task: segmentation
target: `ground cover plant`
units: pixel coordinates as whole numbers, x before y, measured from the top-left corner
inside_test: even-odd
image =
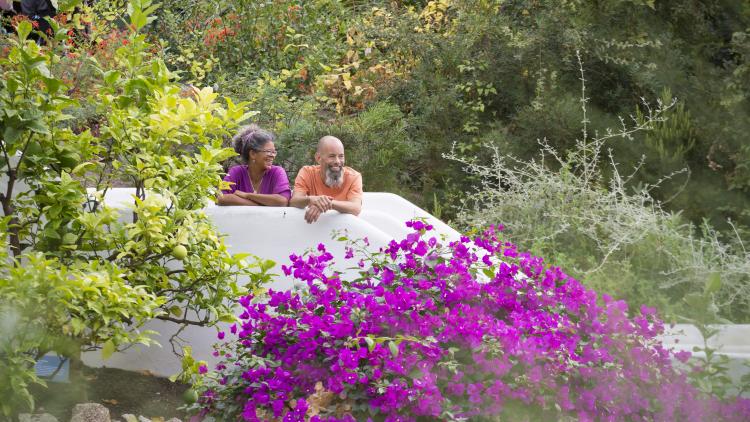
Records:
[[[559,269],[503,240],[500,227],[444,245],[430,233],[432,226],[413,220],[411,234],[376,253],[367,252],[366,240],[350,243],[346,258],[352,262],[354,272],[342,273],[331,271],[332,257],[323,244],[306,254],[290,256],[291,263],[281,268],[305,286],[298,291],[269,292],[267,299],[248,295],[240,300],[243,310],[238,323],[220,334],[216,354],[224,359],[213,368],[200,365],[195,384],[200,396],[192,409],[217,420],[374,420],[397,421],[424,420],[717,420],[738,421],[750,418],[750,399],[733,399],[725,402],[697,390],[672,364],[672,359],[686,360],[690,353],[671,354],[656,336],[665,328],[651,307],[630,316],[627,304],[587,289]]]

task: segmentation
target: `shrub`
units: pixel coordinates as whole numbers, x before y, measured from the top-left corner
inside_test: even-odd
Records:
[[[508,226],[510,238],[522,247],[548,258],[552,263],[568,268],[572,275],[583,280],[588,287],[634,304],[643,304],[658,308],[664,316],[695,319],[710,315],[739,322],[750,321],[750,258],[739,235],[735,244],[723,240],[717,232],[706,223],[697,228],[677,214],[665,211],[651,193],[660,185],[634,185],[633,174],[625,175],[610,149],[609,157],[603,156],[608,143],[616,140],[631,141],[636,133],[650,130],[664,131],[671,106],[668,101],[658,101],[656,108],[644,103],[630,122],[623,120],[621,130],[591,135],[589,131],[584,82],[582,135],[565,154],[542,140],[539,159],[523,160],[504,154],[496,147],[490,147],[490,154],[468,158],[452,150],[446,157],[464,165],[464,169],[477,180],[476,189],[464,197],[464,207],[457,219],[466,229],[502,222]],[[662,175],[662,182],[675,174]],[[607,158],[612,165],[603,164]],[[634,173],[642,166],[635,165]]]
[[[107,55],[91,44],[104,46],[105,40],[74,40],[73,24],[52,23],[53,30],[43,47],[29,39],[33,26],[26,20],[17,25],[18,36],[3,37],[8,46],[0,60],[3,77],[0,81],[0,134],[1,207],[0,230],[0,381],[0,416],[10,417],[21,408],[34,407],[28,384],[42,381],[34,376],[34,361],[49,352],[76,360],[82,351],[101,350],[104,358],[135,343],[151,344],[151,333],[141,327],[153,317],[181,324],[212,325],[221,319],[233,319],[232,302],[246,291],[239,279],[250,276],[249,287],[266,278],[267,265],[256,273],[242,255],[232,255],[202,209],[218,190],[222,161],[235,153],[221,146],[223,136],[248,116],[244,104],[220,104],[211,88],[183,91],[141,32],[155,7],[147,0],[132,0],[126,29],[107,39]],[[124,184],[136,187],[127,213],[102,201],[110,188]],[[82,14],[75,19],[98,23],[95,16]]]
[[[533,420],[551,420],[575,417],[581,420],[744,420],[750,416],[750,400],[723,402],[699,392],[671,364],[672,355],[659,344],[663,325],[651,308],[643,307],[640,314],[629,318],[626,303],[598,295],[564,273],[560,268],[546,266],[542,259],[520,251],[492,228],[471,239],[464,237],[446,247],[427,234],[432,227],[416,220],[406,224],[414,230],[403,241],[394,241],[376,253],[367,252],[366,241],[349,243],[346,259],[358,263],[350,273],[331,272],[332,256],[321,243],[316,252],[291,257],[291,265],[282,267],[285,272],[306,285],[299,291],[270,292],[267,301],[248,295],[239,301],[245,310],[230,331],[237,338],[219,344],[215,354],[224,358],[212,372],[202,365],[197,383],[201,398],[192,408],[221,420],[365,420],[403,421],[436,419],[445,420],[529,418]]]

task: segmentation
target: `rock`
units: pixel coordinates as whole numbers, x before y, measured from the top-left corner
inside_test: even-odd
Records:
[[[19,415],[19,422],[58,422],[58,419],[52,415],[47,413],[39,414],[32,414],[24,413]]]
[[[166,421],[167,422],[182,422],[181,420],[175,417],[172,418]]]
[[[151,419],[147,418],[143,416],[139,416],[138,419],[139,422],[152,422]]]
[[[70,422],[111,422],[109,409],[102,405],[97,403],[85,403],[83,404],[77,404],[73,411],[73,415]]]
[[[138,418],[135,415],[131,414],[123,414],[122,417],[123,418],[125,422],[138,422]]]

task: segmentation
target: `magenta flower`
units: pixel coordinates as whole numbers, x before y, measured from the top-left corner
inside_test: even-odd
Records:
[[[386,421],[444,420],[448,414],[464,419],[495,419],[510,407],[529,411],[525,418],[542,415],[545,419],[694,421],[709,420],[750,421],[750,400],[721,401],[697,390],[672,364],[672,359],[687,360],[689,353],[670,353],[657,338],[665,328],[652,309],[642,307],[640,315],[628,315],[627,304],[589,290],[558,268],[546,267],[542,259],[521,251],[498,237],[501,225],[472,238],[465,237],[445,247],[434,237],[425,238],[433,227],[419,220],[406,224],[414,231],[401,241],[392,241],[378,253],[360,257],[354,252],[363,248],[348,245],[344,257],[360,266],[358,278],[349,280],[331,270],[333,257],[321,243],[313,254],[290,256],[290,263],[281,267],[284,273],[307,285],[307,289],[293,292],[269,291],[265,300],[240,299],[242,324],[229,327],[234,339],[218,346],[225,359],[202,384],[213,396],[199,402],[200,411],[219,420],[258,420],[275,418],[287,421],[367,420],[371,413]]]

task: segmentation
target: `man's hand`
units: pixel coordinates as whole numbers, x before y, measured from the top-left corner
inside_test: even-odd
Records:
[[[319,212],[324,212],[333,209],[333,198],[329,196],[321,195],[319,196],[309,196],[308,199],[309,200],[308,209],[311,207],[316,207],[321,211]]]
[[[320,208],[312,204],[307,207],[304,218],[308,224],[310,224],[315,222],[319,219],[320,215],[324,213]]]

